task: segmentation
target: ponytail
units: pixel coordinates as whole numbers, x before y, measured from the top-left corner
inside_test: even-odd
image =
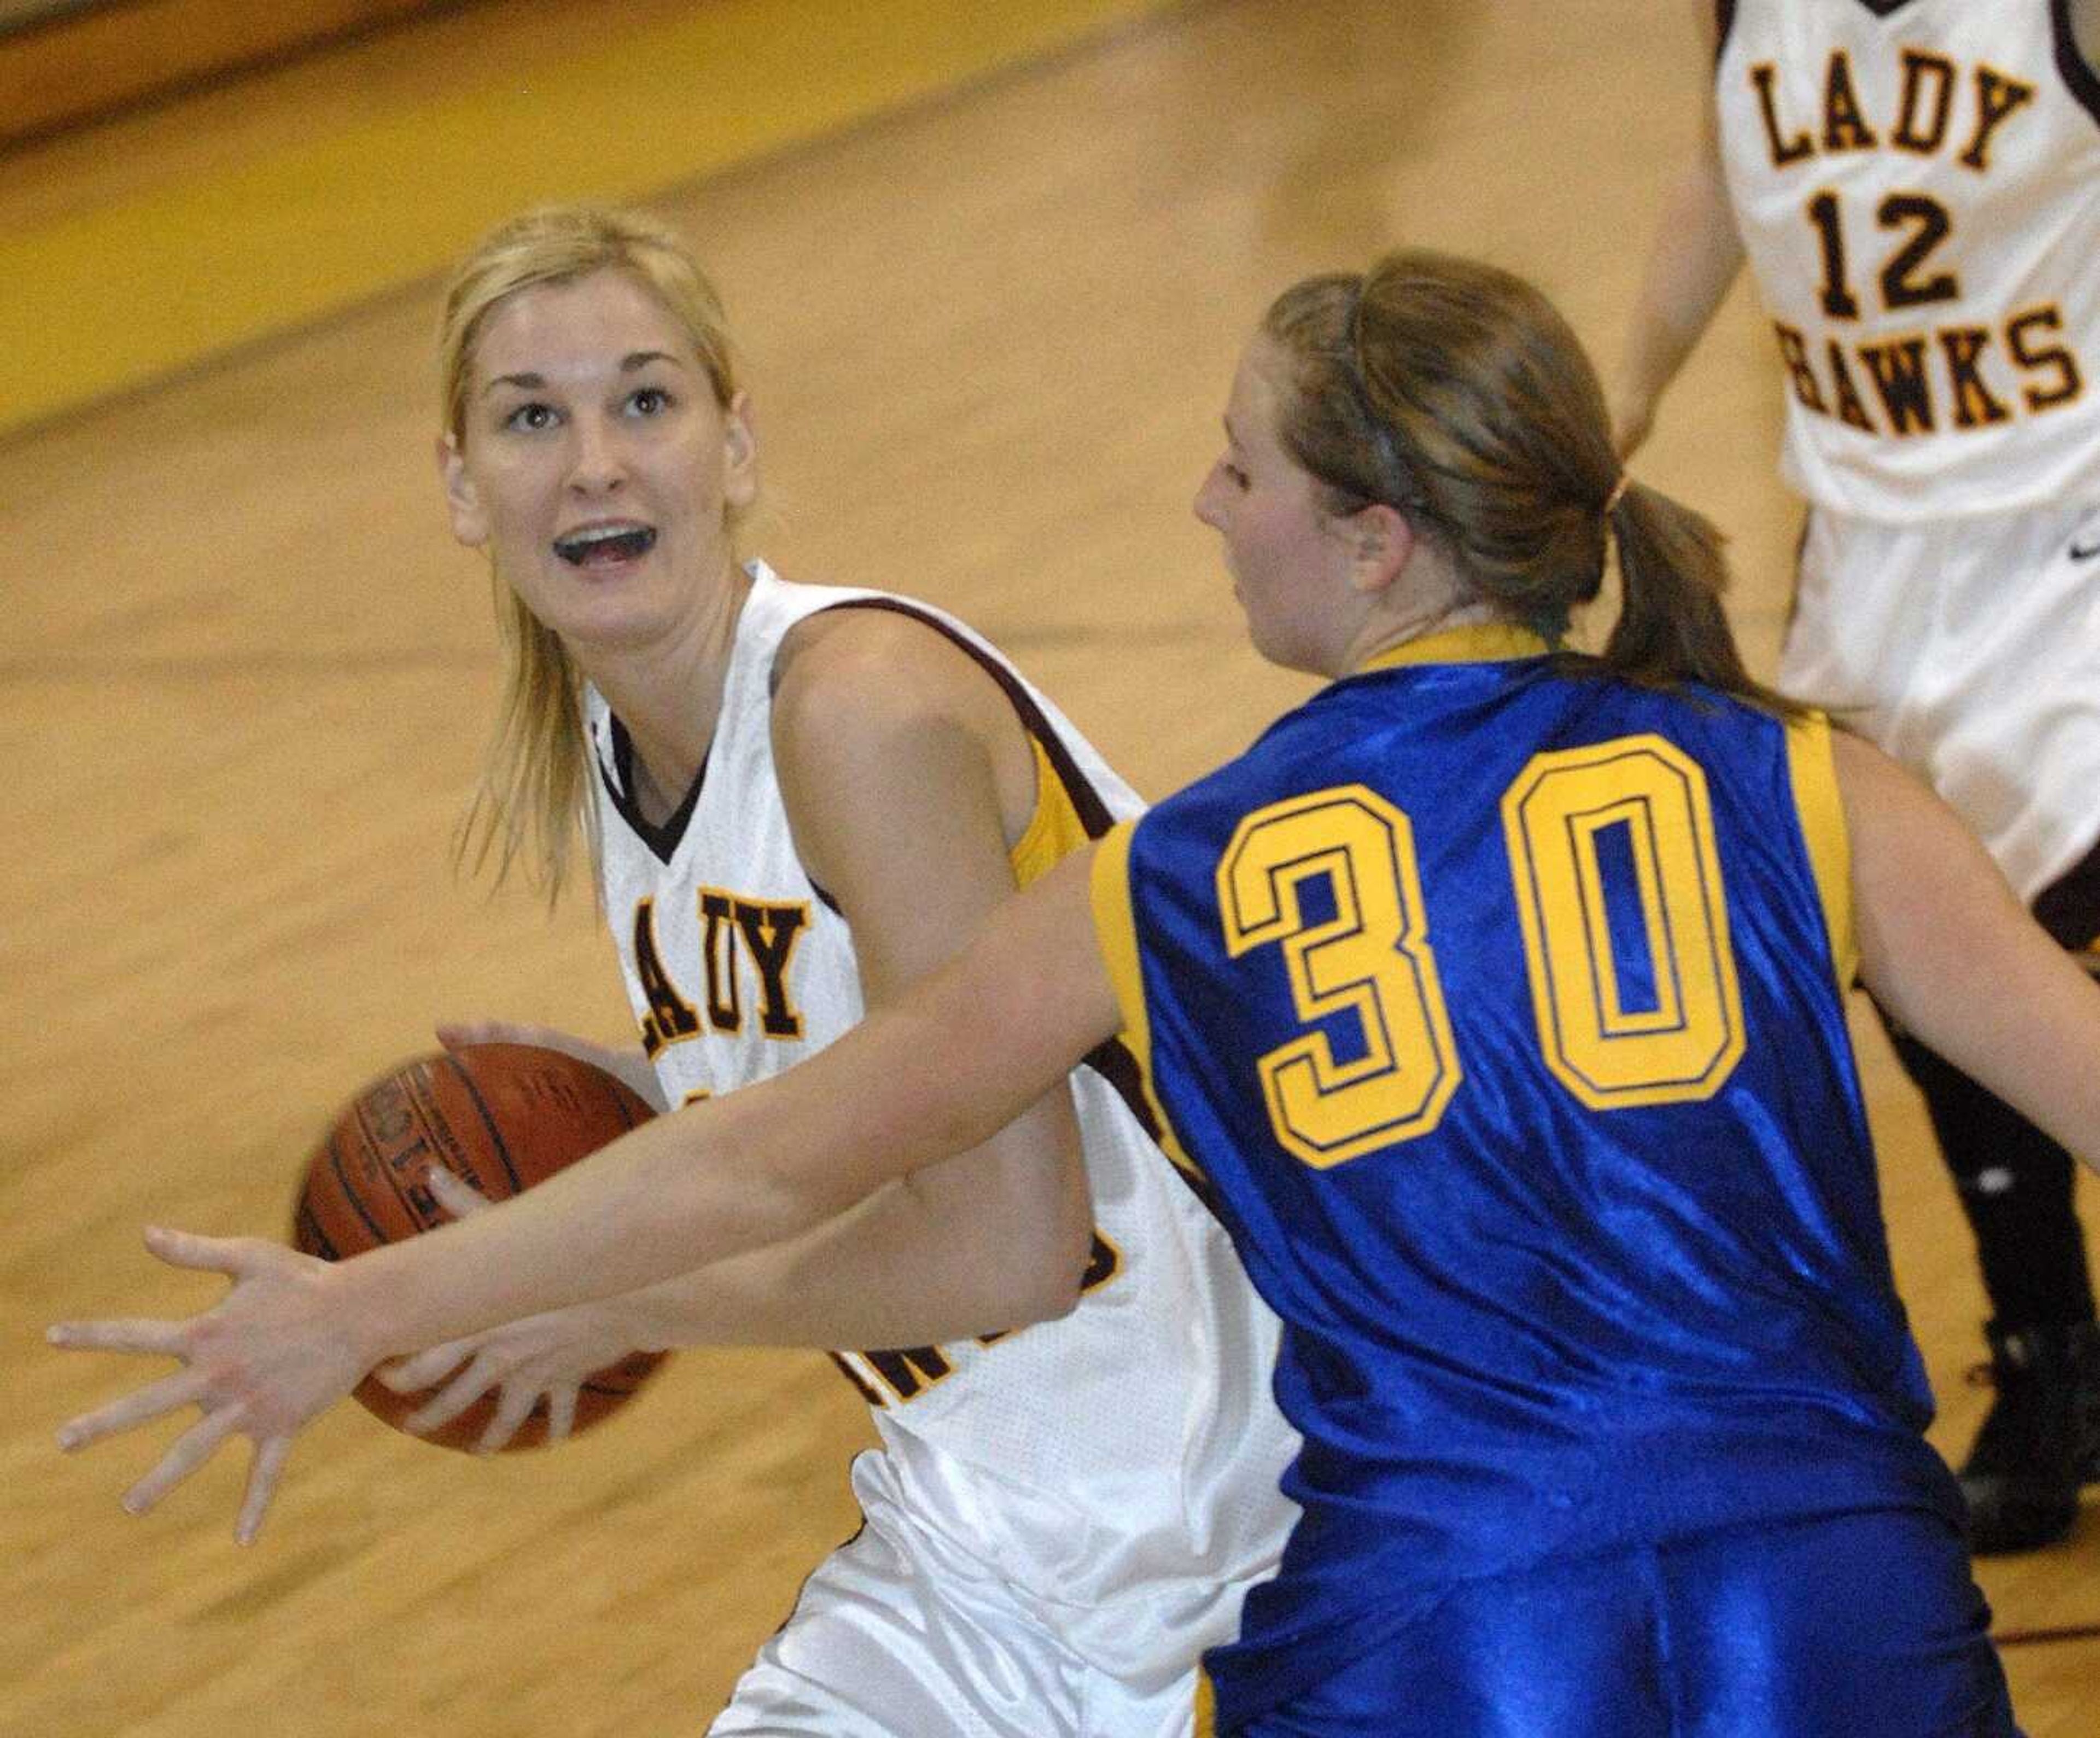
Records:
[[[1798,717],[1805,708],[1752,678],[1744,664],[1722,602],[1727,577],[1721,534],[1706,517],[1648,487],[1626,480],[1606,517],[1617,545],[1621,584],[1621,606],[1600,659],[1613,673],[1631,682],[1653,687],[1696,682],[1783,717]]]

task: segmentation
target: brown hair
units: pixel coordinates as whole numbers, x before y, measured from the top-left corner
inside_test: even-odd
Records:
[[[1719,533],[1705,517],[1637,483],[1622,488],[1600,385],[1575,335],[1544,296],[1524,280],[1490,265],[1431,252],[1405,249],[1382,258],[1367,274],[1328,274],[1301,280],[1270,306],[1262,330],[1293,359],[1295,395],[1280,435],[1293,457],[1326,487],[1333,510],[1349,513],[1375,501],[1394,507],[1448,553],[1463,584],[1501,615],[1536,629],[1557,647],[1577,608],[1597,598],[1605,576],[1609,531],[1617,540],[1623,602],[1600,659],[1614,673],[1649,686],[1696,681],[1786,717],[1801,709],[1753,680],[1745,670],[1720,602],[1727,579]]]
[[[721,301],[712,285],[674,232],[633,211],[562,205],[531,210],[506,221],[485,236],[455,271],[447,290],[437,346],[445,429],[463,452],[469,440],[465,408],[477,343],[488,319],[506,299],[531,288],[572,282],[603,270],[625,271],[650,291],[685,329],[706,372],[718,406],[727,408],[737,392],[735,357]],[[595,853],[594,809],[590,799],[590,755],[583,717],[583,677],[558,636],[534,617],[498,573],[492,590],[505,659],[505,692],[480,782],[455,841],[457,858],[480,868],[494,852],[499,884],[522,858],[552,902],[560,895],[579,827]]]

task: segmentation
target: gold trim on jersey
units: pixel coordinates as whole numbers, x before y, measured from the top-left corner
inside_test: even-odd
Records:
[[[1199,1664],[1196,1676],[1193,1704],[1193,1738],[1215,1738],[1216,1729],[1215,1692],[1207,1670]]]
[[[1829,719],[1820,712],[1790,722],[1786,732],[1790,777],[1797,812],[1821,901],[1830,950],[1840,995],[1848,990],[1858,969],[1859,958],[1851,896],[1850,847],[1836,777]]]
[[[1026,831],[1008,854],[1018,887],[1026,887],[1071,853],[1088,843],[1085,827],[1040,738],[1031,730],[1027,732],[1036,770],[1037,801]]]
[[[1135,1063],[1162,1152],[1189,1178],[1200,1179],[1207,1189],[1207,1175],[1185,1150],[1161,1106],[1154,1083],[1150,1056],[1149,1015],[1145,997],[1134,915],[1131,903],[1128,856],[1136,822],[1120,821],[1097,840],[1091,873],[1091,898],[1097,945],[1123,1017],[1123,1039]]]
[[[1374,653],[1351,674],[1416,664],[1493,662],[1546,655],[1551,649],[1545,639],[1532,629],[1508,621],[1489,621],[1449,629]]]

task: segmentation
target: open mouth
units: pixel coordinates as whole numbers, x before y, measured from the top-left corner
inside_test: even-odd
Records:
[[[593,527],[555,539],[553,546],[559,558],[574,566],[590,567],[636,559],[649,552],[657,539],[657,532],[651,527],[635,525]]]

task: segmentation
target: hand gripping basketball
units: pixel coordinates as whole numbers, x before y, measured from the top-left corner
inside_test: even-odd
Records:
[[[421,1399],[420,1408],[400,1420],[402,1427],[418,1436],[446,1431],[466,1418],[474,1453],[494,1453],[508,1447],[531,1420],[542,1419],[547,1444],[564,1441],[577,1426],[580,1400],[603,1373],[638,1355],[652,1357],[624,1319],[615,1299],[532,1316],[381,1365],[373,1378],[398,1395]],[[439,1206],[456,1219],[486,1211],[492,1203],[450,1171],[433,1171],[429,1182]],[[602,1413],[602,1401],[593,1394],[593,1409]]]
[[[408,1061],[367,1086],[341,1112],[310,1158],[293,1213],[293,1240],[302,1251],[335,1260],[413,1236],[545,1180],[654,1114],[654,1107],[608,1069],[576,1053],[611,1054],[564,1039],[561,1045],[505,1041],[454,1045]],[[533,1327],[452,1343],[450,1363],[427,1353],[359,1386],[355,1397],[381,1420],[447,1448],[483,1451],[536,1445],[591,1427],[621,1409],[662,1362],[660,1354],[623,1345],[569,1379],[558,1357],[549,1363],[551,1378],[531,1393],[516,1417],[522,1384],[509,1382],[516,1364],[477,1356],[462,1378],[435,1401],[413,1393],[453,1369],[467,1352],[537,1335],[540,1350],[575,1334],[547,1335],[549,1323],[602,1324],[607,1311],[532,1318]],[[418,1384],[404,1381],[401,1370],[433,1369]]]
[[[122,1499],[128,1513],[143,1515],[235,1434],[250,1437],[254,1449],[235,1536],[245,1545],[258,1535],[298,1430],[351,1390],[377,1360],[360,1345],[328,1264],[258,1238],[218,1239],[152,1227],[146,1233],[147,1247],[157,1258],[178,1267],[223,1273],[233,1284],[218,1305],[188,1319],[118,1318],[60,1323],[46,1336],[55,1347],[175,1357],[185,1368],[67,1423],[57,1434],[60,1446],[70,1452],[192,1404],[203,1414]]]

